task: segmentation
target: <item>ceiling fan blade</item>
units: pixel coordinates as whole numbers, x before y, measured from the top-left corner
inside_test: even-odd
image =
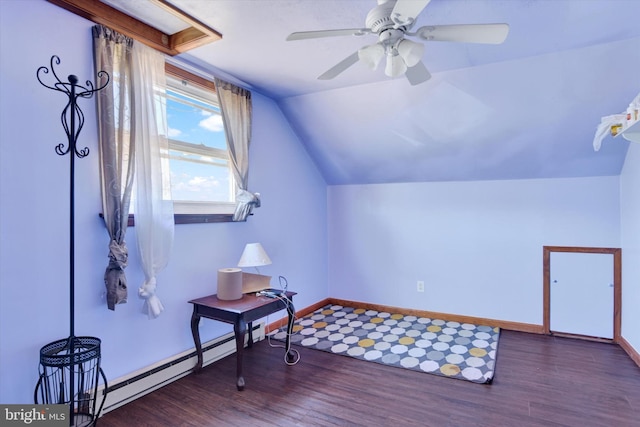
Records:
[[[505,41],[509,31],[509,24],[499,23],[497,24],[473,24],[451,25],[427,26],[421,27],[413,34],[425,40],[432,41],[467,42],[473,43],[500,44]]]
[[[413,86],[422,83],[430,79],[431,75],[427,69],[423,62],[419,62],[414,66],[408,68],[405,74],[409,82]]]
[[[346,58],[324,73],[317,78],[320,80],[327,80],[332,79],[359,61],[359,57],[358,52],[354,52],[353,54]]]
[[[430,0],[398,0],[391,14],[391,19],[397,24],[403,26],[409,26],[413,24],[418,16],[430,2]]]
[[[372,33],[371,30],[366,28],[356,28],[354,29],[346,29],[324,30],[313,31],[295,32],[289,35],[286,39],[288,41],[300,40],[309,39],[329,37],[342,36],[349,36],[353,35],[358,36]]]

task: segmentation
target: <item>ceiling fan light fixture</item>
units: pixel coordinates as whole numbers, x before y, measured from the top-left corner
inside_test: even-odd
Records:
[[[384,55],[384,47],[380,44],[376,43],[359,49],[358,54],[359,60],[363,62],[367,67],[373,70],[377,69],[378,66]]]
[[[407,67],[412,67],[416,65],[421,61],[424,51],[424,45],[407,39],[403,39],[398,43],[397,50],[399,55],[404,61]]]
[[[431,0],[377,0],[378,5],[368,12],[364,28],[357,28],[295,32],[288,36],[286,40],[298,40],[349,35],[360,36],[365,34],[378,36],[378,43],[362,47],[318,77],[318,79],[327,80],[334,78],[358,62],[363,62],[368,68],[375,70],[384,56],[386,56],[385,74],[390,77],[396,77],[405,74],[411,85],[416,85],[428,80],[431,76],[423,62],[424,45],[404,37],[415,37],[421,41],[442,41],[471,43],[498,44],[504,42],[509,30],[509,24],[471,24],[424,26],[413,32],[409,31],[417,22],[419,16]],[[152,0],[158,2],[167,0]]]
[[[396,53],[387,55],[387,58],[385,70],[385,74],[389,77],[396,77],[401,75],[405,73],[407,69],[407,65],[401,56]]]

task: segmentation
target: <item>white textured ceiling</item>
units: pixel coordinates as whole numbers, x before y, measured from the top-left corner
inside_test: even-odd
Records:
[[[182,58],[200,66],[232,75],[251,88],[275,99],[329,183],[334,184],[569,177],[615,175],[621,171],[628,143],[620,138],[606,138],[600,151],[595,153],[591,143],[601,116],[621,112],[640,91],[640,0],[432,0],[420,16],[416,26],[475,23],[508,23],[511,31],[505,43],[498,45],[427,42],[423,60],[434,77],[420,86],[410,86],[403,77],[391,79],[358,63],[333,80],[321,81],[315,78],[362,46],[376,42],[375,36],[352,36],[288,42],[284,38],[294,31],[363,27],[366,13],[377,4],[375,0],[170,0],[174,4],[223,34],[223,39],[184,54]]]

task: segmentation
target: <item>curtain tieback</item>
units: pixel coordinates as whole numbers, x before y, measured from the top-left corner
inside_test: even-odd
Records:
[[[261,202],[260,199],[260,193],[252,193],[246,190],[239,190],[236,196],[236,201],[239,202],[253,205],[257,208],[260,207]]]
[[[246,190],[239,190],[236,196],[236,209],[233,216],[233,221],[244,221],[251,214],[254,207],[257,208],[261,207],[260,193],[252,193]]]
[[[111,240],[109,247],[110,268],[118,268],[123,269],[127,267],[128,261],[128,250],[125,242],[119,243],[115,240]]]
[[[152,277],[151,279],[145,281],[143,285],[139,289],[139,296],[144,299],[144,303],[141,310],[142,313],[147,315],[149,319],[155,319],[164,311],[164,307],[159,299],[155,293],[156,287],[156,278]]]
[[[156,279],[157,278],[153,277],[150,279],[145,281],[138,291],[140,297],[143,298],[147,299],[152,296],[155,295],[156,285]]]

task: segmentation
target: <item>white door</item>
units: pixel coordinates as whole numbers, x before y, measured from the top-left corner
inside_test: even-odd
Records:
[[[614,271],[613,254],[600,253],[550,252],[550,331],[613,339],[614,283]]]

